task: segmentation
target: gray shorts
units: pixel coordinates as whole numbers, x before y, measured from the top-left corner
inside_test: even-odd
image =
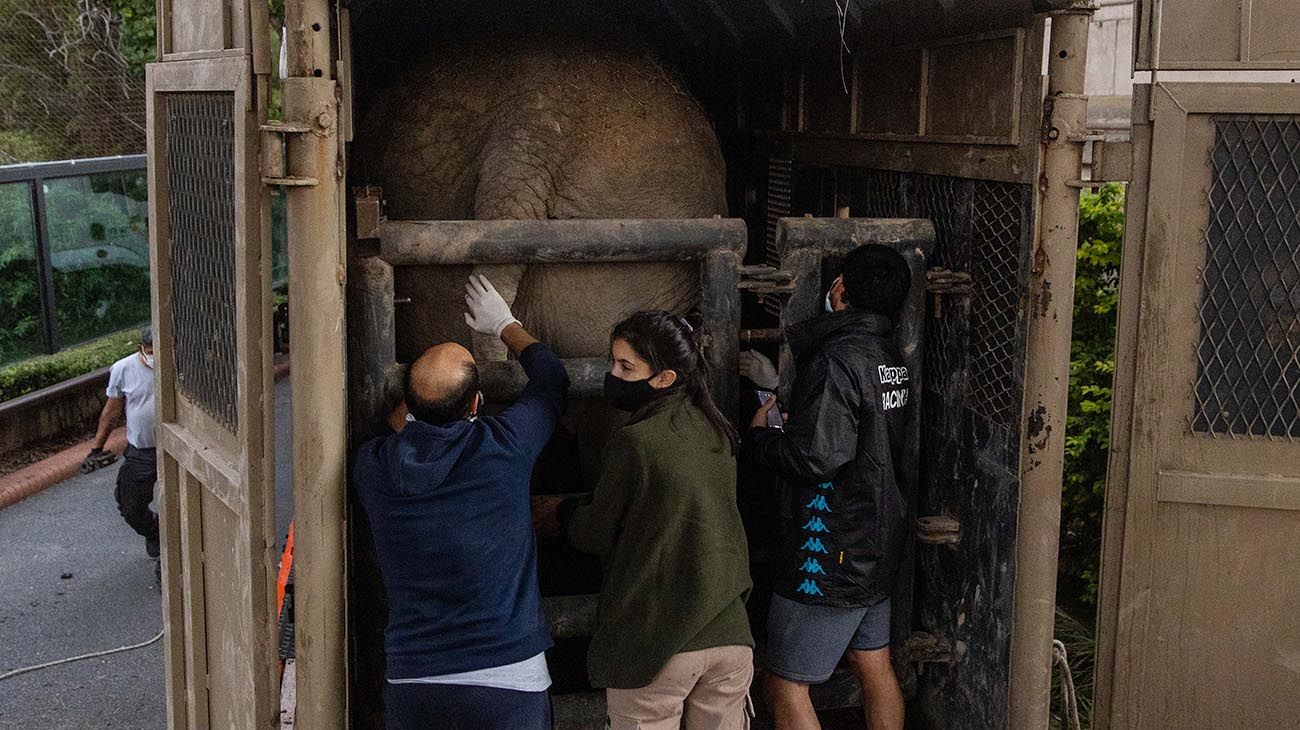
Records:
[[[766,664],[769,671],[791,681],[813,684],[823,682],[829,678],[846,649],[869,651],[887,647],[890,640],[890,602],[887,598],[871,606],[851,608],[810,605],[773,595],[771,601],[767,624]]]

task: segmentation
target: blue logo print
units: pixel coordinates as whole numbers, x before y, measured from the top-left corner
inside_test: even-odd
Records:
[[[824,495],[818,494],[805,506],[805,508],[814,509],[825,512],[831,512],[831,510]]]
[[[818,574],[825,575],[825,572],[819,561],[811,557],[807,557],[799,570],[812,574]]]
[[[834,487],[832,482],[829,481],[818,484],[817,487],[820,489],[834,491]]]
[[[812,596],[825,596],[814,581],[810,579],[804,579],[795,591]]]
[[[815,537],[809,537],[801,547],[802,550],[806,550],[810,552],[825,554],[829,554],[829,552],[824,546],[820,539]]]
[[[819,532],[824,532],[828,534],[829,530],[819,516],[813,516],[809,521],[802,526],[803,529],[816,533]]]

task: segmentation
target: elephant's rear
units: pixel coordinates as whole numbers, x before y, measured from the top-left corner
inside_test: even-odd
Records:
[[[725,169],[717,140],[707,116],[676,78],[648,52],[633,45],[546,34],[440,51],[410,66],[365,118],[358,139],[370,140],[360,155],[366,180],[384,187],[390,217],[402,219],[445,218],[694,218],[725,214]],[[604,355],[610,326],[626,313],[651,307],[683,312],[698,300],[695,266],[677,264],[534,266],[517,282],[501,282],[506,290],[517,284],[516,312],[537,335],[551,343],[563,357]],[[458,317],[445,313],[446,322],[412,322],[415,330],[438,339],[465,339]],[[420,277],[441,294],[455,295],[453,283],[431,269]],[[500,277],[518,276],[518,270],[499,269]]]

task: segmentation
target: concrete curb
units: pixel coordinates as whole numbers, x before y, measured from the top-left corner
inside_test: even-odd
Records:
[[[80,464],[94,444],[92,439],[64,450],[41,461],[4,476],[0,476],[0,509],[6,508],[28,497],[78,474]],[[126,446],[125,427],[119,427],[111,433],[105,448],[120,455]],[[287,360],[274,365],[274,380],[278,382],[289,374],[289,364]]]

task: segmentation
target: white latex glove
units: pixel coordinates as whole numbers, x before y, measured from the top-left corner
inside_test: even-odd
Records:
[[[752,350],[741,351],[739,358],[739,371],[741,375],[748,378],[760,388],[767,390],[774,390],[780,381],[776,368],[770,360],[759,352]]]
[[[465,321],[474,331],[499,337],[502,331],[511,324],[518,323],[508,305],[486,277],[479,275],[471,275],[466,285],[466,306]]]

